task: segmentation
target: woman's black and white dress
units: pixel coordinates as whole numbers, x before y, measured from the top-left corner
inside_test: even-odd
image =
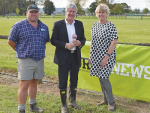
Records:
[[[112,71],[114,64],[115,66],[116,54],[116,47],[114,50],[110,57],[109,57],[106,67],[102,68],[101,67],[100,65],[102,60],[105,56],[108,51],[108,49],[111,43],[114,39],[118,39],[117,31],[115,25],[111,22],[110,22],[106,24],[101,24],[99,21],[95,23],[94,22],[91,33],[92,34],[91,49],[90,53],[91,63],[90,75],[92,76],[96,76],[100,78],[108,79],[110,75],[110,74]]]

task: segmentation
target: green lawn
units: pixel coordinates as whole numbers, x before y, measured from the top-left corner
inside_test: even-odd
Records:
[[[17,95],[18,87],[14,86],[4,85],[0,85],[0,113],[17,113],[18,111],[17,107],[18,105],[18,100]],[[39,108],[40,108],[44,109],[44,113],[60,113],[61,109],[61,101],[60,97],[56,96],[52,94],[40,93],[38,93],[37,96],[37,101]],[[107,105],[101,106],[97,106],[94,104],[89,104],[88,100],[85,99],[88,98],[89,100],[89,97],[85,96],[83,96],[87,94],[82,94],[82,95],[84,99],[81,101],[77,101],[77,103],[83,108],[80,110],[74,109],[68,106],[68,109],[69,113],[102,113],[112,113],[107,111]],[[122,109],[120,105],[119,106],[118,104],[117,109],[114,113],[133,113],[126,110]],[[32,113],[30,112],[29,111],[29,105],[27,100],[26,105],[26,113]],[[95,98],[92,99],[95,99],[101,95],[90,95]]]
[[[150,41],[150,37],[149,39],[150,33],[149,31],[150,27],[150,20],[143,20],[129,19],[131,20],[123,19],[110,19],[116,26],[118,32],[118,36],[119,36],[118,42],[131,43],[149,43]],[[8,69],[14,70],[16,71],[17,64],[17,60],[15,56],[15,51],[7,44],[7,40],[5,39],[0,39],[0,49],[1,47],[0,56],[0,69],[3,69],[4,71]],[[56,76],[57,74],[57,65],[54,64],[53,61],[55,47],[48,43],[47,46],[46,50],[45,67],[45,75],[49,75]],[[10,30],[12,25],[21,20],[25,19],[25,17],[11,18],[8,19],[3,17],[0,17],[0,35],[9,35]],[[83,18],[76,18],[82,21],[84,26],[85,32],[85,36],[87,40],[91,40],[91,32],[92,26],[94,22],[98,21],[99,20],[95,18],[91,19]],[[47,25],[48,25],[50,33],[50,36],[52,33],[53,23],[63,18],[40,18],[41,21]]]
[[[150,27],[150,20],[131,19],[130,19],[107,19],[113,22],[116,26],[118,33],[119,38],[118,42],[131,43],[149,43],[150,41],[150,37],[149,39],[150,33],[149,31]],[[21,20],[25,19],[25,17],[19,18],[9,18],[9,19],[2,17],[0,17],[0,35],[9,35],[10,29],[12,25]],[[95,18],[90,19],[88,18],[75,18],[81,20],[83,23],[85,31],[85,36],[87,40],[91,40],[91,31],[93,23],[94,23],[99,20]],[[54,22],[64,18],[40,18],[41,21],[47,25],[48,25],[50,33],[50,35],[52,34],[52,30]]]

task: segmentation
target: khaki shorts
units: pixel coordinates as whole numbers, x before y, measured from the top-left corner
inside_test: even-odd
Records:
[[[38,61],[34,61],[33,59],[29,58],[22,59],[18,58],[18,79],[21,80],[27,80],[38,79],[42,79],[44,76],[44,58]]]

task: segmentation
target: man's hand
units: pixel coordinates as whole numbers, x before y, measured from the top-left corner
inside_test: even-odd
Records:
[[[82,43],[78,40],[73,40],[72,43],[76,46],[80,46],[81,44]]]
[[[75,47],[75,45],[70,43],[66,43],[66,48],[70,50],[74,47]]]

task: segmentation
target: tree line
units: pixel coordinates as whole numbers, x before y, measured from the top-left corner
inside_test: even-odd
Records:
[[[19,15],[25,15],[26,11],[27,11],[27,7],[31,4],[34,4],[44,6],[43,9],[45,13],[46,14],[51,15],[51,12],[52,14],[54,10],[55,12],[55,7],[52,1],[48,0],[0,0],[0,15],[5,16],[6,14],[13,13],[17,13]]]
[[[132,11],[131,6],[127,6],[129,5],[125,3],[114,3],[114,0],[95,0],[95,2],[91,3],[90,6],[86,9],[86,13],[94,14],[95,12],[96,7],[101,3],[104,3],[108,5],[110,9],[110,14],[119,14],[132,13],[139,14],[140,13],[140,9],[136,8],[133,10]],[[144,8],[142,12],[143,14],[147,14],[149,11],[149,9],[148,8]]]
[[[55,6],[53,2],[49,0],[0,0],[0,15],[1,15],[5,16],[6,14],[13,13],[17,13],[19,15],[25,15],[26,9],[27,11],[27,6],[31,4],[35,4],[38,5],[43,6],[44,13],[48,15],[51,15],[55,10]],[[68,0],[68,2],[72,2],[77,6],[78,10],[77,14],[83,14],[81,15],[88,14],[93,15],[95,14],[95,10],[97,6],[101,3],[104,3],[108,5],[110,9],[110,13],[112,14],[116,14],[133,13],[138,14],[140,13],[140,9],[137,8],[133,10],[131,10],[131,7],[127,5],[129,4],[123,3],[114,3],[114,0],[96,0],[90,4],[90,5],[86,10],[83,10],[83,8],[86,4],[89,1],[87,0]],[[149,11],[149,9],[148,8],[144,8],[142,12],[143,14],[147,14]]]
[[[83,7],[84,7],[88,1],[89,0],[69,0],[67,1],[75,3],[78,9],[78,12],[76,13],[81,14],[89,14],[93,15],[95,14],[95,10],[97,6],[101,3],[104,3],[108,5],[110,9],[110,14],[117,14],[132,13],[138,14],[140,13],[140,9],[136,8],[132,11],[131,6],[127,6],[129,5],[125,3],[114,3],[115,0],[96,0],[90,4],[90,5],[86,10],[85,12],[82,8]],[[147,14],[149,11],[149,9],[148,8],[144,8],[142,12],[143,14]],[[150,0],[149,1],[148,3],[150,3]]]

